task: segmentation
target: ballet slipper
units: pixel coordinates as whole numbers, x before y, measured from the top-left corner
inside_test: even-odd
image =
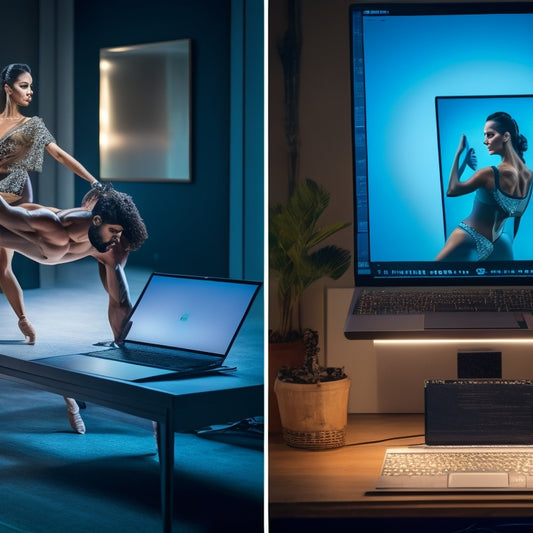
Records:
[[[79,412],[79,407],[76,401],[72,398],[63,397],[67,405],[67,409],[69,422],[72,428],[76,433],[81,434],[85,434],[86,428],[82,418]]]
[[[36,333],[34,328],[25,315],[22,315],[19,319],[18,326],[21,331],[26,338],[28,344],[35,344],[36,337]]]

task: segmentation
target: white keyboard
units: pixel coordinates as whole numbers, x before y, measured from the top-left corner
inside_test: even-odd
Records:
[[[473,447],[447,446],[443,447],[431,446],[404,448],[390,448],[386,450],[381,472],[376,485],[377,490],[445,490],[533,490],[533,447],[525,446],[493,446]]]

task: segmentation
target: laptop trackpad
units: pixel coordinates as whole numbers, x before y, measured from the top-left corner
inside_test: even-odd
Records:
[[[512,313],[482,312],[440,312],[435,313],[429,313],[425,315],[424,324],[425,329],[519,329],[526,326],[518,321]],[[520,313],[517,317],[521,318]]]
[[[509,476],[507,472],[479,472],[469,473],[455,472],[448,475],[448,487],[453,488],[507,488],[509,485]]]

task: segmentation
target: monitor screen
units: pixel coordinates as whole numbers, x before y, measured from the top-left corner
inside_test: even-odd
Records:
[[[533,201],[529,206],[528,187],[511,197],[511,203],[521,205],[504,217],[497,207],[498,199],[486,188],[481,194],[472,186],[469,193],[447,194],[453,168],[462,168],[459,181],[463,183],[483,168],[500,167],[503,159],[486,145],[486,119],[495,112],[508,113],[517,125],[516,139],[520,135],[531,142],[530,151],[522,151],[525,167],[516,170],[528,183],[532,177],[527,165],[533,165],[533,3],[436,4],[358,4],[350,6],[355,227],[355,285],[531,284],[533,277]],[[452,232],[466,223],[470,252],[443,252]],[[485,212],[493,213],[490,236],[470,221],[475,202],[485,202]]]

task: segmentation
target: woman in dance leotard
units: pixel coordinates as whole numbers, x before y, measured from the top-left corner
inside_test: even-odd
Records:
[[[487,117],[484,130],[484,142],[490,155],[498,155],[502,158],[499,165],[486,167],[476,170],[477,162],[474,150],[467,147],[466,137],[462,135],[454,159],[448,185],[447,196],[454,197],[476,192],[471,213],[453,230],[443,248],[435,259],[439,261],[470,261],[509,260],[513,258],[512,244],[518,230],[520,219],[528,204],[531,194],[532,171],[525,164],[523,154],[527,149],[527,140],[519,131],[516,121],[508,113],[498,112]],[[463,182],[460,179],[467,166],[475,170],[474,174]],[[510,218],[514,219],[513,231],[509,234],[504,231],[505,222]],[[464,159],[460,164],[461,155],[466,151]]]

